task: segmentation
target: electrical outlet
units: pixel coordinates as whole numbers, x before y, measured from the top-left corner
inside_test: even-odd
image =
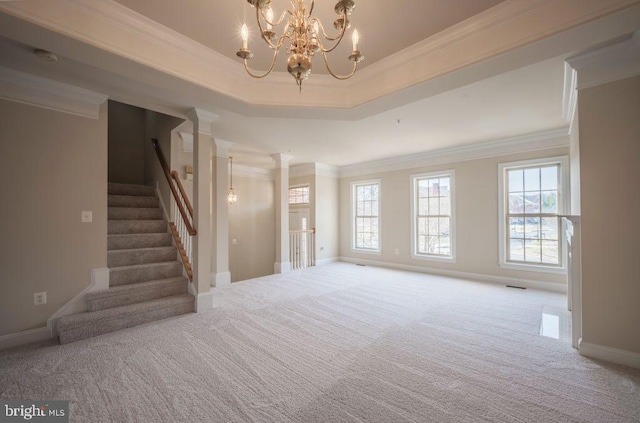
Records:
[[[43,292],[34,293],[34,305],[39,305],[46,304],[47,302],[46,292],[47,291]]]
[[[400,253],[400,252],[399,248],[395,248],[395,255],[399,255]]]
[[[92,221],[92,211],[82,211],[81,214],[81,222],[84,223],[91,223]]]
[[[235,239],[232,239],[232,245],[237,245],[238,243],[237,239],[233,238]]]

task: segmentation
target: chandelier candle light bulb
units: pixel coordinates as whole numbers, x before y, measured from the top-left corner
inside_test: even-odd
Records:
[[[353,63],[352,71],[346,75],[338,75],[330,68],[327,54],[335,50],[341,42],[350,23],[348,17],[355,8],[355,0],[339,0],[333,9],[339,18],[333,24],[339,34],[331,36],[326,33],[324,27],[316,17],[312,16],[315,0],[311,0],[308,8],[305,0],[290,0],[291,10],[285,10],[279,19],[274,20],[274,14],[271,8],[272,0],[247,0],[256,10],[256,21],[261,38],[273,52],[272,62],[268,70],[262,74],[256,74],[248,67],[248,60],[254,56],[248,48],[248,29],[244,23],[241,31],[242,41],[242,48],[236,53],[243,61],[246,72],[253,78],[263,78],[270,74],[274,68],[280,51],[284,51],[288,55],[287,62],[287,70],[294,78],[300,89],[303,81],[307,79],[311,73],[313,57],[317,54],[321,55],[328,72],[335,78],[341,80],[349,79],[356,73],[358,63],[365,58],[358,49],[359,37],[358,32],[354,30],[352,36],[353,50],[347,59]],[[273,31],[282,25],[283,27],[280,35]]]
[[[273,15],[273,11],[272,8],[269,7],[266,12],[266,18],[267,26],[267,30],[272,30]]]
[[[246,24],[243,24],[241,28],[242,50],[248,50],[248,28]]]

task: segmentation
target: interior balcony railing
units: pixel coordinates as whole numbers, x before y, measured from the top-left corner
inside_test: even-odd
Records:
[[[315,228],[308,230],[289,230],[289,248],[290,254],[289,261],[293,270],[306,268],[311,266],[315,266],[316,259],[315,256]]]

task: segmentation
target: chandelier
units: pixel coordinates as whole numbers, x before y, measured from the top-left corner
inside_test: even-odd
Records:
[[[274,67],[280,51],[288,40],[285,51],[288,55],[287,70],[295,79],[301,91],[302,83],[311,73],[313,59],[316,54],[320,54],[329,73],[336,79],[345,80],[353,76],[357,69],[357,64],[365,58],[358,49],[359,36],[357,30],[352,31],[353,50],[347,59],[354,63],[350,75],[338,75],[331,70],[327,55],[337,48],[344,36],[347,29],[351,26],[348,17],[355,8],[355,2],[351,0],[339,0],[334,9],[338,17],[332,25],[338,32],[336,36],[329,36],[321,22],[317,17],[312,16],[315,0],[311,0],[310,6],[307,11],[304,0],[290,0],[292,10],[285,10],[278,19],[274,21],[274,14],[271,6],[272,0],[246,0],[256,9],[256,20],[262,38],[270,49],[274,50],[272,63],[267,71],[262,74],[255,74],[248,68],[248,60],[252,58],[253,54],[248,47],[248,38],[249,34],[247,26],[243,24],[241,29],[242,47],[236,54],[243,60],[246,72],[254,78],[263,78],[270,74]],[[284,24],[282,33],[278,36],[274,30]]]
[[[230,188],[228,192],[227,199],[229,204],[234,204],[237,200],[237,195],[234,190],[233,187],[233,157],[229,157],[230,165],[230,169],[229,173],[230,179]]]

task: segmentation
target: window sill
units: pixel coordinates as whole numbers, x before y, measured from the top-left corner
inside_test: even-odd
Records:
[[[523,264],[500,262],[499,265],[500,268],[505,269],[525,271],[558,274],[567,274],[567,269],[564,267],[552,267],[542,266]]]
[[[456,258],[455,256],[449,257],[430,255],[423,255],[412,253],[411,258],[412,256],[412,259],[428,261],[440,262],[451,263],[456,263]]]
[[[375,255],[380,256],[381,254],[381,250],[373,250],[361,249],[353,248],[350,250],[354,253],[358,253],[371,255]]]

